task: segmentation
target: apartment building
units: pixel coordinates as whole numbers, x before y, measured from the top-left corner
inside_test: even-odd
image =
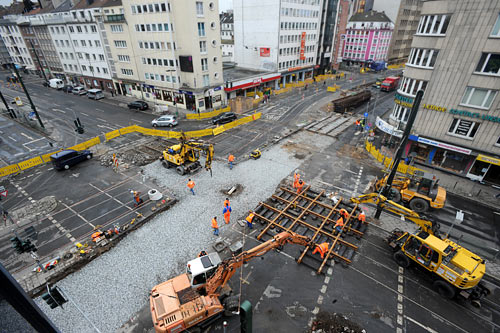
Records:
[[[234,62],[234,22],[233,17],[234,19],[233,11],[227,11],[229,12],[224,12],[220,14],[221,33],[221,46],[223,61],[226,62]]]
[[[272,0],[255,0],[251,1],[233,0],[235,39],[235,59],[238,66],[255,70],[276,71],[281,72],[281,83],[284,87],[288,82],[303,80],[312,76],[316,63],[321,22],[322,0],[305,0],[301,1],[291,0],[276,1]]]
[[[423,2],[422,0],[375,0],[373,4],[373,10],[382,11],[388,16],[395,25],[393,34],[387,57],[389,63],[397,63],[406,62],[411,49],[411,45],[413,36],[416,32],[418,25],[420,16],[420,12]]]
[[[220,27],[217,1],[189,1],[175,0],[168,2],[155,2],[143,0],[123,0],[123,8],[124,22],[106,22],[109,43],[116,67],[117,82],[120,86],[120,92],[144,99],[151,102],[170,105],[190,110],[203,110],[220,106],[225,102],[222,87],[222,54],[220,44]]]
[[[352,16],[347,23],[345,39],[342,55],[343,61],[356,64],[360,64],[367,63],[371,61],[380,61],[387,60],[388,51],[394,27],[394,25],[384,12],[369,11],[365,13],[357,13]]]
[[[413,100],[418,90],[424,90],[424,96],[420,106],[406,152],[411,155],[420,163],[463,175],[476,180],[500,184],[500,98],[498,92],[500,88],[500,3],[496,1],[478,0],[472,2],[444,0],[445,1],[425,1],[422,6],[418,28],[413,40],[411,50],[401,83],[396,95],[394,108],[390,118],[391,124],[406,123]]]
[[[318,48],[317,50],[316,63],[318,66],[315,73],[322,74],[331,69],[333,46],[335,38],[335,31],[337,15],[337,11],[339,4],[339,0],[323,0],[321,19]]]
[[[3,66],[1,67],[6,68],[8,64],[12,62],[9,52],[3,40],[4,39],[0,37],[0,66]]]
[[[27,23],[20,25],[21,29],[32,34],[36,38],[30,39],[33,44],[33,48],[36,49],[37,54],[31,57],[36,60],[36,55],[38,55],[40,61],[46,72],[52,77],[64,78],[64,74],[63,67],[54,43],[49,32],[49,29],[43,19],[39,18],[34,18]],[[32,53],[36,52],[32,49],[30,41],[28,42],[30,50]],[[28,37],[27,33],[24,37],[26,41]]]
[[[3,19],[0,19],[0,34],[12,60],[19,68],[31,71],[36,72],[36,68],[33,60],[19,28],[17,22],[17,18],[7,18]]]

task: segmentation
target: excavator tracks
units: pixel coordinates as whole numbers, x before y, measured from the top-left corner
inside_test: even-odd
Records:
[[[325,191],[317,191],[308,186],[303,188],[301,193],[297,194],[297,190],[282,185],[266,202],[260,202],[255,210],[254,225],[258,223],[262,226],[262,231],[255,237],[259,240],[266,241],[277,234],[284,231],[290,231],[310,238],[314,244],[328,243],[328,251],[322,260],[320,254],[311,255],[316,246],[312,245],[300,250],[295,260],[312,268],[319,274],[324,273],[326,266],[332,266],[333,262],[340,263],[345,267],[352,262],[355,252],[359,246],[353,244],[362,237],[369,223],[358,221],[358,215],[361,211],[357,204],[351,203],[349,199],[339,197],[337,202],[335,203],[325,195]],[[348,217],[344,221],[344,225],[341,233],[337,234],[334,227],[342,208],[348,212]]]

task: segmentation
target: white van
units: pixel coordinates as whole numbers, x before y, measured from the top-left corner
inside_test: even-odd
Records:
[[[49,82],[49,86],[52,88],[58,89],[59,90],[63,88],[64,87],[64,83],[63,80],[59,79],[50,79]]]
[[[91,99],[98,100],[104,98],[104,94],[103,94],[102,90],[98,89],[91,89],[87,91],[87,97]]]

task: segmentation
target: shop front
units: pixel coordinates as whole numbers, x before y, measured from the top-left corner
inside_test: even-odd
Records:
[[[476,157],[471,155],[472,150],[454,145],[427,138],[411,135],[410,140],[406,148],[407,156],[413,156],[413,161],[459,174],[466,174],[470,168]]]
[[[227,95],[227,100],[235,98],[238,96],[247,96],[248,92],[255,93],[258,91],[263,92],[269,89],[278,89],[278,82],[281,77],[279,73],[271,73],[257,76],[253,76],[246,78],[238,80],[227,80],[225,85],[224,90]]]
[[[292,67],[294,68],[289,68],[286,72],[282,72],[281,75],[281,79],[280,83],[282,88],[285,88],[287,84],[292,83],[294,83],[306,80],[306,79],[313,78],[314,68],[315,67]]]
[[[482,181],[498,185],[500,185],[500,158],[497,158],[479,154],[467,174],[467,177],[473,180]]]

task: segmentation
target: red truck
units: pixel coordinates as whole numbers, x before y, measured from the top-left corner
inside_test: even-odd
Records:
[[[382,82],[381,86],[381,90],[383,91],[387,91],[388,92],[396,89],[398,85],[400,78],[398,77],[388,77]]]

